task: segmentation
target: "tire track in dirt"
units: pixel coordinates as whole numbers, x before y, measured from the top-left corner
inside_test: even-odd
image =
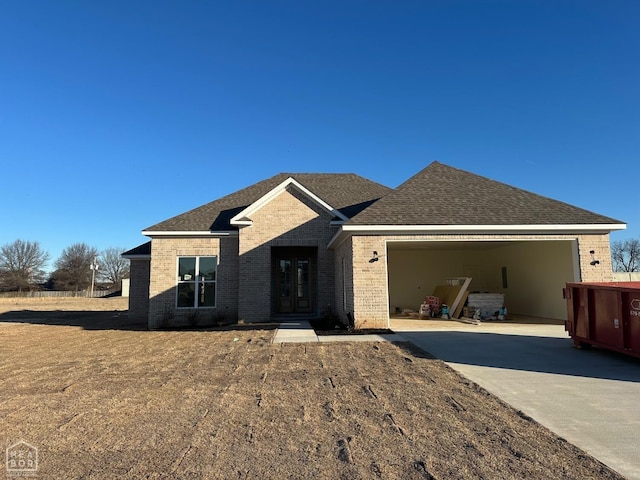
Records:
[[[57,427],[59,431],[63,431],[70,427],[71,426],[81,418],[85,415],[85,412],[81,412],[74,415],[66,421]]]
[[[257,342],[247,341],[244,348],[233,349],[227,356],[227,361],[235,365],[226,378],[226,387],[210,408],[215,411],[218,422],[209,422],[207,435],[201,435],[198,443],[204,450],[209,450],[210,456],[206,459],[212,470],[227,471],[231,468],[242,478],[249,476],[254,469],[247,468],[247,462],[239,463],[238,460],[246,459],[246,450],[256,450],[256,443],[260,428],[258,424],[262,411],[269,398],[263,387],[269,382],[271,375],[270,365],[274,358],[268,347]],[[247,363],[247,357],[252,360]],[[202,425],[202,431],[206,425]]]
[[[23,438],[42,448],[42,478],[248,478],[273,479],[294,478],[337,479],[385,478],[420,479],[474,478],[581,479],[588,478],[621,479],[613,472],[429,356],[408,346],[379,343],[272,345],[268,340],[273,331],[235,327],[220,331],[162,332],[103,330],[86,331],[65,325],[11,325],[12,339],[0,351],[0,386],[0,429],[8,440]],[[42,344],[47,346],[48,355],[42,355]]]

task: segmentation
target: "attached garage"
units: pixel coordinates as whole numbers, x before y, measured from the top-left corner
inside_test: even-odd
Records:
[[[567,315],[562,289],[566,283],[578,281],[605,282],[612,279],[609,235],[612,231],[626,228],[620,221],[477,175],[435,162],[345,223],[329,245],[336,253],[336,262],[347,261],[349,265],[343,276],[349,282],[343,296],[337,298],[336,304],[343,304],[347,312],[352,311],[357,326],[383,327],[389,325],[389,316],[406,309],[417,311],[425,296],[432,295],[436,286],[445,285],[450,278],[471,277],[473,281],[467,291],[503,294],[508,313],[563,320]]]
[[[387,257],[389,304],[390,314],[398,310],[410,309],[417,310],[425,295],[431,295],[437,285],[444,285],[447,278],[472,277],[469,292],[503,293],[508,311],[514,314],[557,319],[564,319],[566,312],[565,302],[562,297],[562,288],[566,282],[579,281],[580,275],[577,240],[555,240],[458,241],[405,241],[399,240],[387,242]]]

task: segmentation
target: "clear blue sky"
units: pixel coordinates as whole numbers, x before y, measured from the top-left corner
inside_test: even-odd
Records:
[[[628,230],[612,235],[613,240],[640,236],[640,3],[636,1],[543,0],[303,1],[4,1],[0,7],[0,245],[20,239],[39,241],[55,261],[64,247],[82,241],[101,250],[112,245],[131,248],[147,240],[140,232],[146,227],[280,172],[354,172],[393,188],[435,160],[628,222]]]

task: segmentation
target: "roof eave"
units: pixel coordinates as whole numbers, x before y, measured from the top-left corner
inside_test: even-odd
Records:
[[[520,233],[535,234],[577,234],[602,233],[626,229],[626,224],[619,224],[578,224],[524,225],[343,225],[328,244],[328,249],[338,245],[348,236],[354,234],[376,235],[401,234],[483,234],[516,234]]]
[[[140,233],[151,238],[158,237],[216,237],[231,236],[238,235],[238,231],[161,231],[145,230]]]
[[[596,232],[620,230],[626,229],[626,224],[606,224],[537,224],[493,225],[379,225],[344,225],[342,230],[349,231],[390,231],[415,232],[419,231],[432,232],[453,232],[457,233],[466,232],[519,232],[546,233],[551,232],[555,233],[562,232],[570,233],[579,232]]]
[[[149,260],[151,259],[151,255],[147,254],[137,255],[134,254],[130,255],[126,255],[122,254],[121,257],[130,260]]]

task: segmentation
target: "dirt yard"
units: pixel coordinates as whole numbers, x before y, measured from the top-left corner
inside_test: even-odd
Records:
[[[270,344],[274,329],[242,326],[221,330],[149,332],[126,321],[126,299],[79,299],[68,302],[12,301],[0,300],[0,431],[4,449],[22,439],[39,449],[39,478],[82,479],[144,478],[217,479],[370,479],[522,479],[617,479],[622,477],[448,368],[445,364],[406,344],[370,343]]]

